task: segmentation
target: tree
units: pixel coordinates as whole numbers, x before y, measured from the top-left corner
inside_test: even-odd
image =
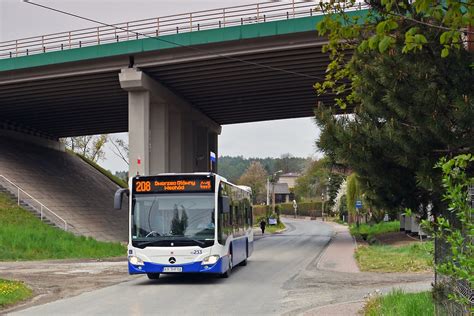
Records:
[[[442,183],[445,190],[443,199],[447,201],[449,206],[445,212],[433,223],[429,221],[424,221],[423,225],[431,230],[437,241],[435,267],[435,271],[444,275],[444,278],[436,278],[438,284],[443,284],[442,288],[449,291],[448,298],[455,301],[465,308],[466,315],[474,313],[474,307],[471,303],[472,299],[467,292],[456,291],[453,282],[460,282],[467,288],[474,288],[474,244],[472,240],[474,233],[473,209],[474,202],[468,191],[474,187],[474,156],[470,154],[456,156],[447,162],[445,158],[440,160],[437,166],[443,173]]]
[[[253,161],[241,177],[239,178],[238,183],[242,185],[247,185],[252,189],[253,201],[255,203],[262,202],[265,200],[266,190],[266,184],[267,174],[265,170],[260,162]]]
[[[330,177],[326,162],[325,160],[315,160],[310,163],[303,174],[297,178],[295,188],[295,193],[298,197],[302,197],[311,199],[315,198],[319,199],[323,193],[323,189],[327,184],[329,177]]]
[[[105,154],[104,147],[107,142],[108,136],[105,134],[101,135],[93,135],[87,136],[69,137],[64,139],[65,144],[67,148],[76,153],[81,155],[86,158],[92,160],[93,162],[97,162],[105,158]]]
[[[407,0],[370,0],[366,2],[371,8],[367,11],[357,11],[360,4],[353,0],[320,2],[320,9],[327,14],[317,25],[318,30],[321,35],[328,35],[329,42],[322,51],[329,51],[331,62],[328,67],[324,82],[315,84],[319,93],[332,92],[337,94],[336,101],[342,108],[358,103],[358,94],[354,92],[353,85],[358,83],[354,81],[358,76],[351,68],[352,59],[347,56],[354,50],[360,52],[377,51],[383,54],[391,55],[394,48],[406,54],[419,52],[423,50],[430,51],[440,58],[445,58],[453,51],[458,51],[465,47],[474,48],[474,6],[471,1],[450,0],[446,1],[424,0],[411,1]]]
[[[122,139],[118,138],[109,137],[110,142],[112,151],[113,153],[128,165],[129,165],[129,147],[127,142]]]
[[[357,223],[359,223],[359,212],[355,205],[357,200],[362,200],[362,194],[360,186],[358,177],[356,173],[352,173],[347,179],[346,190],[346,206],[348,210],[349,216],[349,221],[350,223],[355,216],[357,219]]]
[[[357,172],[360,184],[367,201],[378,208],[399,209],[410,208],[414,209],[433,203],[436,211],[442,209],[441,197],[440,172],[433,168],[440,157],[446,155],[451,156],[461,153],[472,151],[474,137],[472,123],[474,119],[474,88],[473,55],[451,40],[455,39],[464,22],[458,24],[434,17],[430,18],[429,14],[437,15],[432,1],[403,2],[403,8],[399,8],[401,2],[385,1],[372,3],[372,14],[362,23],[357,13],[349,14],[340,11],[345,6],[350,6],[352,2],[343,2],[333,6],[337,13],[328,15],[318,27],[321,34],[329,35],[330,43],[325,47],[330,53],[331,61],[324,81],[314,85],[319,93],[337,93],[338,112],[352,110],[354,114],[335,116],[337,110],[322,103],[316,111],[316,120],[322,131],[318,145],[332,161],[348,166]],[[446,20],[453,14],[458,21],[458,6],[448,1],[446,10],[441,13]],[[439,26],[450,28],[452,32],[449,46],[439,38],[446,32]],[[469,8],[460,3],[468,12],[472,12],[472,4]],[[350,58],[345,54],[352,49],[354,53]],[[462,15],[466,17],[472,22],[472,15]],[[449,47],[449,53],[444,52]]]
[[[335,198],[334,203],[331,209],[333,213],[339,215],[341,218],[343,214],[344,215],[345,215],[347,221],[347,205],[346,201],[347,187],[347,181],[345,178],[340,185]]]

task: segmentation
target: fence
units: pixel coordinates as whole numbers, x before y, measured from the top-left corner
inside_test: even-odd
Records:
[[[229,27],[247,24],[261,23],[287,19],[291,19],[324,14],[321,10],[317,8],[317,3],[313,2],[292,0],[288,2],[271,2],[237,6],[154,18],[127,22],[112,25],[104,24],[100,26],[71,31],[0,42],[0,59],[24,56],[41,53],[64,50],[144,38],[156,38],[166,35]],[[369,8],[361,2],[357,2],[354,6],[347,8],[348,11]],[[167,40],[167,43],[175,44]]]

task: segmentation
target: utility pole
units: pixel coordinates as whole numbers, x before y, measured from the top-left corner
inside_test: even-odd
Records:
[[[270,205],[270,193],[269,195],[270,189],[270,179],[268,175],[267,177],[267,182],[266,189],[267,187],[266,203],[267,206]]]
[[[283,172],[283,170],[280,170],[273,173],[272,178],[272,213],[275,213],[275,192],[274,188],[276,179],[276,175]]]

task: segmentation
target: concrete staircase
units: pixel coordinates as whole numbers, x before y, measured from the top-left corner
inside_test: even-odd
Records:
[[[79,235],[89,236],[99,240],[108,241],[126,241],[128,229],[128,205],[125,200],[122,210],[113,210],[113,197],[118,186],[91,166],[79,158],[71,154],[37,146],[1,137],[0,142],[0,173],[9,179],[62,218],[67,221],[69,231]],[[39,210],[31,202],[20,195],[20,205],[40,218]],[[43,213],[47,223],[53,226],[61,227],[61,223],[53,216]],[[14,200],[18,199],[14,191],[10,188],[0,187],[0,192],[7,194]]]
[[[26,201],[20,200],[20,206],[24,209],[33,214],[33,215],[44,223],[48,225],[57,228],[62,229],[65,228],[59,225],[58,225],[52,221],[46,216],[41,217],[41,213],[36,209],[33,207],[28,203]],[[12,193],[7,189],[1,186],[0,187],[0,193],[6,196],[12,200],[15,201],[18,199],[16,195]],[[74,227],[70,227],[71,230],[74,231]]]

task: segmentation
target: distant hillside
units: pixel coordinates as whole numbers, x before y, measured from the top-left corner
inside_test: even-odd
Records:
[[[236,182],[249,166],[251,161],[258,161],[263,165],[269,175],[270,174],[282,169],[284,173],[293,172],[302,173],[310,159],[311,158],[305,158],[293,157],[287,154],[282,156],[279,158],[245,158],[241,156],[234,157],[224,156],[219,157],[218,164],[218,173],[232,182]]]

